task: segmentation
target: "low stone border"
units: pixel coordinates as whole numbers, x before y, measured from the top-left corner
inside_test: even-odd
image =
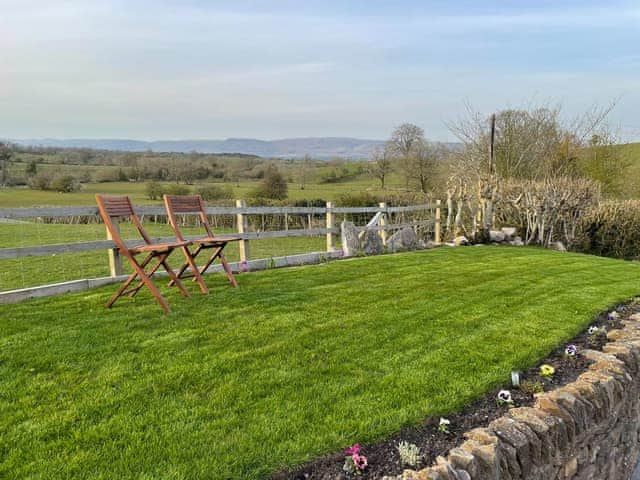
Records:
[[[406,470],[399,476],[383,477],[387,480],[539,480],[593,479],[630,480],[640,452],[640,314],[636,313],[622,321],[623,329],[610,331],[602,352],[584,349],[581,354],[594,362],[575,381],[553,391],[536,394],[534,407],[513,408],[502,417],[492,422],[485,428],[477,428],[465,433],[466,440],[459,446],[450,450],[447,457],[438,457],[434,465],[418,471]]]

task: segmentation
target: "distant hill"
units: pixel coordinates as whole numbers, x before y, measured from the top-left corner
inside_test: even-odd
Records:
[[[295,138],[275,140],[266,140],[238,138],[231,138],[223,140],[190,140],[144,141],[120,139],[11,139],[10,142],[22,145],[64,148],[86,148],[102,150],[172,152],[187,152],[196,151],[202,153],[235,153],[255,155],[265,157],[285,158],[302,157],[307,154],[317,159],[328,159],[334,157],[340,157],[350,159],[360,159],[370,157],[375,147],[384,143],[380,140],[374,140],[334,137],[323,137],[319,138]]]

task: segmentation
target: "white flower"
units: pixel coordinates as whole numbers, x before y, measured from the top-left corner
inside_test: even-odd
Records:
[[[501,390],[498,394],[497,398],[499,403],[505,404],[509,404],[513,402],[510,391],[506,390]]]
[[[599,331],[599,328],[596,326],[590,326],[588,330],[588,334],[591,335],[593,335]]]
[[[447,426],[451,424],[450,420],[449,420],[445,418],[441,417],[439,423],[440,426],[447,425]]]

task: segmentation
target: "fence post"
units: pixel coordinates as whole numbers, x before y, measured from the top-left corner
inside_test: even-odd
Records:
[[[115,277],[123,275],[122,259],[119,252],[118,248],[111,248],[108,250],[109,266],[110,276]],[[113,223],[114,229],[118,235],[120,234],[119,225],[118,221]],[[108,228],[107,231],[107,239],[112,240],[113,238]]]
[[[247,270],[247,264],[250,255],[249,248],[249,242],[246,238],[239,241],[239,252],[242,272]],[[247,216],[243,211],[236,214],[237,228],[237,232],[242,235],[248,232],[248,221]],[[246,204],[245,200],[236,200],[236,207],[242,209],[246,208]]]
[[[380,202],[379,206],[381,210],[380,214],[379,225],[381,227],[386,227],[387,223],[387,211],[386,213],[387,206],[386,202]],[[383,245],[387,246],[387,230],[382,229],[378,231],[382,241]]]
[[[436,199],[435,221],[435,230],[434,239],[436,243],[440,243],[441,241],[441,201],[439,198],[437,201]]]
[[[333,206],[333,202],[326,202],[326,226],[327,230],[332,230],[335,226],[335,219],[334,214],[332,210]],[[335,251],[334,239],[332,231],[328,231],[326,235],[326,246],[327,252],[331,252]]]

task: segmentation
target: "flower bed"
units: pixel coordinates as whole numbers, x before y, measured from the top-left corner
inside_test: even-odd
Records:
[[[588,350],[601,350],[606,343],[608,331],[622,328],[622,321],[640,310],[640,303],[632,302],[600,314],[589,327],[565,345],[561,345],[538,365],[524,372],[514,372],[518,386],[506,384],[494,390],[456,414],[428,418],[418,427],[407,428],[381,443],[371,445],[357,446],[356,454],[367,467],[359,469],[345,469],[344,454],[330,455],[311,462],[293,471],[280,472],[271,478],[275,480],[296,479],[339,479],[360,478],[365,479],[394,478],[406,470],[423,468],[434,463],[438,457],[446,455],[448,451],[462,443],[470,430],[485,426],[507,414],[512,407],[532,407],[535,402],[535,395],[544,391],[551,391],[575,381],[594,362],[581,353]],[[413,478],[409,470],[403,478]],[[410,450],[413,454],[404,453]]]

